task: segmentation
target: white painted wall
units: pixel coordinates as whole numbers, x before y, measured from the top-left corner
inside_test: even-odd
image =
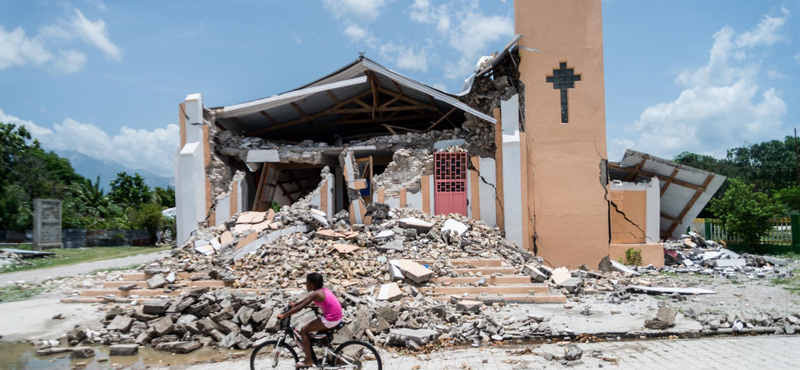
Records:
[[[176,157],[176,214],[177,242],[181,246],[197,228],[199,222],[205,220],[205,179],[203,147],[200,142],[186,143]]]
[[[407,191],[406,194],[406,207],[414,208],[417,209],[422,210],[423,208],[422,196],[422,192],[412,193]]]
[[[492,158],[479,158],[479,172],[482,179],[479,179],[480,213],[480,219],[488,225],[493,227],[497,226],[496,219],[496,191],[494,185],[496,186],[496,175],[495,160]]]
[[[226,221],[231,218],[231,210],[230,203],[231,205],[230,194],[218,202],[215,209],[215,226],[219,226]]]
[[[646,197],[646,205],[647,209],[646,214],[646,233],[648,242],[660,242],[660,183],[657,177],[653,177],[648,185]]]
[[[502,122],[502,142],[503,164],[504,214],[506,238],[523,248],[523,223],[521,198],[522,200],[521,165],[519,126],[519,101],[516,94],[508,100],[501,102]]]

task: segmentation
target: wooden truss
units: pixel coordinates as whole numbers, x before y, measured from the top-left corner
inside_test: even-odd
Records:
[[[345,125],[375,123],[386,129],[389,133],[395,134],[399,130],[428,132],[446,120],[451,126],[456,127],[449,117],[456,110],[455,106],[445,114],[437,107],[434,98],[426,94],[430,102],[421,102],[410,97],[405,94],[399,84],[392,82],[397,92],[387,89],[381,85],[374,72],[365,71],[371,88],[347,99],[341,101],[329,90],[325,91],[334,104],[329,108],[315,114],[307,114],[301,107],[294,103],[289,103],[302,117],[280,124],[264,111],[259,112],[271,125],[268,127],[247,133],[248,136],[257,136],[278,130],[282,131],[296,125],[311,122],[311,127],[298,133],[298,135],[337,126]],[[430,124],[427,128],[413,128],[389,124],[393,122],[412,121],[419,121],[429,120]],[[330,115],[339,115],[339,119],[329,124],[318,124],[314,121]],[[362,101],[366,97],[372,97],[372,102]]]
[[[678,217],[673,217],[663,213],[659,214],[665,219],[672,223],[669,229],[662,233],[662,237],[669,237],[682,222],[682,220],[695,204],[699,198],[705,191],[715,176],[715,174],[710,174],[704,181],[702,185],[697,185],[674,179],[681,167],[677,166],[669,177],[662,175],[653,173],[642,169],[649,156],[645,155],[640,163],[633,167],[625,167],[615,164],[609,164],[609,168],[629,172],[624,181],[633,181],[639,174],[658,178],[666,183],[660,190],[660,196],[663,197],[667,188],[672,184],[674,184],[694,190],[695,194],[690,200],[681,212]]]

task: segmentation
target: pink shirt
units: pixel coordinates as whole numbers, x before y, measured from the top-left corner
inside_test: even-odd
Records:
[[[321,302],[312,301],[313,303],[319,306],[323,312],[323,316],[327,321],[332,322],[341,320],[343,317],[342,312],[342,308],[340,303],[336,297],[329,289],[325,288],[321,288],[325,295],[325,299]]]

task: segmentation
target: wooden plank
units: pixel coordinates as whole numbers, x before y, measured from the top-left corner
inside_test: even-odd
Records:
[[[678,220],[682,220],[693,206],[699,198],[705,191],[697,191],[693,197],[686,206],[678,217]],[[703,189],[706,189],[715,176],[715,174],[711,173],[704,182],[702,186]],[[668,235],[672,235],[674,231],[680,224],[680,222],[673,222],[673,224],[668,231]]]
[[[386,128],[391,134],[396,135],[397,133],[393,130],[392,126],[385,124],[381,125]]]
[[[456,110],[456,107],[453,107],[451,110],[440,118],[429,127],[425,130],[425,132],[429,131],[434,128]]]
[[[646,154],[645,154],[640,162],[634,167],[634,171],[633,172],[629,172],[624,181],[629,182],[635,180],[642,168],[648,159],[650,155]]]
[[[404,208],[406,206],[407,202],[407,189],[404,187],[399,190],[399,206],[400,208]]]
[[[674,180],[681,167],[680,165],[674,169],[670,177],[670,178],[665,181],[665,185],[661,188],[660,192],[660,196],[663,196],[666,190],[669,186]]]
[[[335,110],[354,102],[360,102],[359,99],[370,94],[371,90],[367,90],[361,93],[360,93],[355,96],[339,102],[332,107],[317,113],[291,121],[279,124],[275,121],[272,126],[254,131],[248,134],[248,136],[253,136],[272,131],[297,124],[306,122],[323,117],[330,114]],[[369,108],[368,104],[366,107]]]
[[[336,97],[330,90],[326,90],[327,95],[335,102],[333,103],[339,103],[339,101]]]
[[[277,125],[278,123],[268,114],[264,111],[260,111],[259,113],[263,116],[273,125]]]

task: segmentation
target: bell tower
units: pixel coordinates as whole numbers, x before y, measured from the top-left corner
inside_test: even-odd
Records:
[[[520,40],[520,67],[521,79],[525,86],[524,128],[527,151],[523,156],[527,162],[527,175],[528,237],[540,257],[556,267],[565,266],[576,269],[581,263],[596,269],[601,259],[609,254],[609,208],[607,200],[606,169],[607,158],[605,116],[603,42],[601,0],[517,0],[514,5],[515,31],[522,36]]]

